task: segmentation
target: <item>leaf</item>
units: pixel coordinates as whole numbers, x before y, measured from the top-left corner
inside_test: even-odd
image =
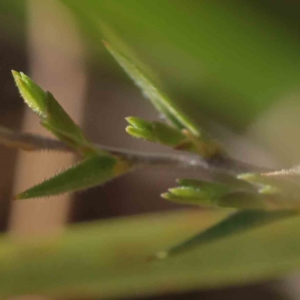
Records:
[[[294,216],[239,234],[232,235],[225,239],[220,239],[172,256],[165,260],[149,261],[149,257],[161,249],[165,249],[172,245],[221,219],[229,213],[225,211],[204,212],[197,210],[176,212],[165,212],[161,214],[108,220],[86,224],[71,226],[58,236],[16,240],[4,236],[0,237],[0,281],[0,295],[4,298],[11,296],[37,294],[49,295],[53,297],[81,298],[128,298],[163,294],[189,290],[213,288],[255,282],[285,275],[300,269],[300,230],[300,216]]]
[[[82,131],[74,122],[55,99],[51,93],[44,91],[25,74],[12,71],[13,76],[21,94],[21,95],[30,108],[41,118],[41,124],[59,139],[80,153],[86,156],[95,155],[97,154],[108,155],[106,152],[95,148],[85,137]]]
[[[224,195],[228,193],[231,189],[227,186],[222,184],[212,182],[198,181],[194,180],[195,185],[186,185],[184,181],[179,181],[180,186],[175,188],[170,188],[167,193],[161,195],[164,198],[173,201],[185,204],[209,205],[216,206],[217,204],[217,200]]]
[[[190,249],[194,247],[198,247],[202,245],[219,239],[223,239],[231,235],[235,234],[255,228],[261,226],[296,215],[299,213],[292,210],[269,211],[259,210],[243,210],[235,213],[231,215],[227,218],[223,220],[202,232],[177,245],[176,245],[165,251],[161,251],[156,254],[156,257],[160,259],[165,258],[173,254],[177,254]]]
[[[137,117],[127,117],[126,120],[130,125],[126,127],[126,132],[132,136],[137,138],[141,138],[151,142],[154,142],[169,146],[177,150],[182,150],[192,152],[199,154],[203,157],[210,157],[215,154],[220,150],[219,144],[213,141],[207,142],[206,140],[205,142],[193,137],[189,132],[185,130],[180,130],[175,128],[167,124],[160,122],[156,121],[150,122],[144,120]]]
[[[267,204],[261,196],[250,190],[248,187],[236,185],[233,181],[231,184],[226,184],[215,182],[202,181],[193,179],[182,179],[178,181],[180,186],[174,188],[170,188],[167,193],[162,194],[161,196],[166,199],[172,201],[183,204],[189,204],[205,206],[222,207],[229,207],[243,209],[263,209],[267,208]]]
[[[73,11],[80,23],[84,24],[86,36],[91,36],[91,45],[99,51],[98,41],[104,36],[99,29],[99,21],[105,20],[123,40],[135,46],[139,53],[149,61],[155,61],[155,69],[159,71],[164,83],[171,87],[174,94],[185,95],[181,106],[198,119],[200,111],[240,131],[274,103],[280,96],[297,89],[300,72],[300,42],[297,36],[300,26],[297,14],[292,6],[288,6],[283,2],[268,2],[264,6],[247,4],[237,1],[232,2],[218,1],[171,1],[167,0],[153,1],[99,1],[63,0]],[[118,43],[118,51],[125,52]],[[101,54],[100,50],[95,57],[96,60]],[[272,38],[276,32],[276,39]],[[100,67],[103,60],[99,60]],[[251,26],[253,20],[257,21]]]
[[[123,55],[116,50],[113,46],[105,42],[105,46],[112,55],[125,71],[142,91],[144,95],[148,98],[159,112],[166,116],[171,123],[179,129],[188,129],[197,136],[201,135],[199,130],[197,126],[181,111],[179,107],[174,103],[165,95],[160,91],[157,88],[138,68],[137,66]]]
[[[191,141],[179,130],[167,124],[160,122],[155,121],[153,122],[149,122],[139,118],[135,117],[129,117],[125,119],[131,125],[126,127],[126,132],[133,136],[133,137],[140,138],[153,142],[161,143],[162,144],[175,148],[175,149],[186,150],[197,152],[197,149]]]
[[[300,200],[299,196],[300,188],[300,184],[299,167],[295,167],[290,169],[285,169],[280,171],[261,173],[249,173],[239,174],[237,178],[253,184],[257,189],[260,194],[268,196],[272,199],[275,205],[288,208],[300,208]]]
[[[19,90],[22,97],[28,106],[37,114],[41,117],[45,118],[46,116],[46,93],[36,84],[27,76],[23,73],[12,70],[12,74],[14,78],[16,84]]]
[[[209,137],[206,133],[201,131],[195,123],[187,117],[181,109],[163,93],[141,72],[136,65],[119,52],[111,45],[105,42],[105,45],[108,50],[120,65],[135,83],[142,91],[145,96],[150,100],[157,110],[167,118],[175,128],[185,133],[194,144],[197,145],[197,152],[203,157],[209,158],[221,153],[221,146],[214,140]],[[142,131],[130,127],[129,131],[134,135],[142,134]]]
[[[130,164],[117,158],[110,156],[96,156],[87,159],[72,167],[49,179],[44,181],[44,182],[35,186],[16,196],[16,199],[23,199],[34,198],[57,195],[62,193],[79,191],[101,184],[108,181],[129,171],[131,167]]]

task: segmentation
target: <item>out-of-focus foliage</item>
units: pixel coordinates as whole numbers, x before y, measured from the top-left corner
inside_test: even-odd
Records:
[[[188,234],[192,234],[211,225],[225,216],[226,212],[212,212],[187,211],[181,212],[116,220],[84,225],[70,229],[61,236],[51,239],[42,239],[23,242],[15,242],[1,237],[0,295],[4,297],[13,295],[41,293],[45,294],[75,297],[113,297],[161,294],[203,287],[208,288],[252,281],[277,276],[287,271],[298,269],[300,264],[299,217],[294,217],[221,240],[203,245],[164,260],[151,261],[152,254],[181,240]]]
[[[83,297],[91,296],[114,297],[155,294],[205,287],[217,287],[230,284],[237,284],[277,276],[300,267],[299,225],[299,218],[290,211],[242,211],[230,216],[223,222],[217,223],[233,211],[225,209],[221,211],[201,212],[183,212],[126,220],[122,219],[70,229],[62,237],[44,241],[14,242],[4,237],[0,239],[0,295],[5,296],[29,293],[45,293]],[[175,119],[183,130],[190,126],[189,115],[205,123],[204,115],[208,113],[240,130],[271,104],[297,88],[300,71],[300,41],[297,30],[291,30],[292,26],[300,27],[295,15],[286,9],[280,17],[277,13],[286,3],[277,4],[275,8],[259,2],[170,0],[153,1],[149,0],[62,0],[74,13],[89,39],[89,45],[96,49],[102,48],[102,37],[117,42],[120,51],[125,53],[136,62],[135,52],[158,73],[175,104],[177,114],[168,114],[172,103],[160,97],[158,107],[170,120]],[[53,189],[46,195],[51,195],[70,190],[68,184],[64,184],[57,191],[57,184],[73,178],[73,191],[107,181],[116,175],[113,171],[115,160],[110,154],[99,159],[98,154],[44,183],[29,191],[34,196],[45,195],[45,190]],[[236,206],[243,200],[247,209],[250,199],[239,193],[235,200],[225,186],[184,180],[179,187],[171,189],[165,196],[171,200],[190,201],[195,203],[231,205]],[[62,113],[64,121],[46,116],[47,127],[61,140],[78,150],[75,146],[85,144],[85,139],[78,135],[81,131]],[[151,123],[135,118],[130,120],[133,135],[161,142]],[[169,248],[179,253],[160,261],[156,259],[155,253],[166,253]],[[85,186],[79,184],[82,173],[94,175]],[[107,174],[92,172],[96,162]],[[59,108],[54,98],[47,97],[45,101],[54,104],[54,110]],[[293,19],[282,26],[281,22],[289,14]],[[12,1],[5,9],[14,10],[16,2]],[[171,143],[163,136],[163,144]],[[201,232],[205,227],[215,225],[208,230]],[[187,243],[181,241],[194,235]],[[260,197],[256,197],[257,202],[261,208]],[[183,138],[178,130],[176,138]],[[48,125],[49,120],[57,125]],[[26,193],[19,197],[29,197]],[[68,127],[67,133],[63,128]]]
[[[26,1],[22,0],[10,0],[8,1],[1,1],[0,10],[0,32],[2,38],[10,39],[10,41],[14,41],[24,38],[23,33],[24,27],[23,29],[23,24],[25,16],[26,8]]]
[[[273,2],[247,1],[198,1],[164,0],[158,1],[144,0],[140,1],[132,0],[121,1],[111,0],[95,1],[63,0],[74,12],[92,38],[93,47],[100,46],[101,33],[101,22],[107,24],[140,55],[147,64],[153,66],[175,97],[185,110],[199,117],[200,112],[209,112],[216,117],[239,129],[246,125],[262,111],[279,98],[298,88],[300,69],[300,41],[298,31],[300,25],[292,4],[288,5],[283,1],[277,1],[275,7]],[[102,30],[105,36],[105,29],[102,25]]]

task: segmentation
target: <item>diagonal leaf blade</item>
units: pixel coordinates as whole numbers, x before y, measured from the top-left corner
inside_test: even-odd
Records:
[[[162,194],[161,196],[166,199],[177,203],[195,205],[217,207],[227,207],[243,209],[264,209],[268,208],[268,202],[254,190],[249,189],[249,187],[240,185],[233,182],[229,184],[192,179],[178,179],[179,187],[171,188],[167,192]]]
[[[16,196],[16,200],[22,199],[37,198],[39,197],[52,196],[68,192],[74,192],[93,187],[108,181],[129,171],[131,166],[126,162],[111,156],[95,156],[85,160],[53,177],[23,192]]]
[[[113,298],[154,295],[205,288],[215,288],[224,286],[241,284],[274,278],[299,269],[300,265],[299,216],[294,216],[240,234],[232,235],[226,239],[220,239],[170,257],[164,260],[149,261],[149,256],[155,252],[179,241],[188,235],[194,234],[226,216],[228,212],[220,211],[206,212],[188,210],[154,215],[107,220],[95,223],[72,226],[59,236],[18,241],[4,236],[0,237],[1,252],[0,261],[1,265],[0,272],[0,295],[4,298],[15,295],[37,294],[78,298],[86,297],[93,298]]]
[[[151,101],[155,108],[169,120],[172,125],[183,133],[188,139],[188,147],[183,143],[183,150],[194,144],[198,154],[205,158],[210,158],[217,156],[223,152],[223,150],[219,143],[213,139],[205,132],[200,129],[177,105],[162,92],[157,87],[150,79],[146,77],[138,67],[130,60],[122,54],[114,47],[108,43],[104,42],[105,45],[108,50],[129,76],[141,90],[146,97]],[[144,135],[145,132],[131,126],[126,130],[134,136],[149,137],[148,135]]]
[[[172,247],[168,250],[159,252],[156,255],[157,258],[165,258],[170,255],[179,253],[190,249],[194,247],[198,247],[204,244],[212,242],[219,239],[223,239],[227,237],[241,232],[250,230],[256,227],[260,227],[273,222],[279,221],[292,216],[299,214],[298,212],[291,210],[265,211],[266,210],[241,210],[231,215],[225,219],[216,224],[202,232],[188,239],[181,243]]]
[[[41,124],[58,138],[81,154],[88,156],[98,154],[104,154],[108,155],[107,153],[94,147],[85,137],[82,131],[64,110],[51,93],[43,91],[37,84],[24,74],[16,71],[11,71],[21,95],[30,108],[41,118]]]
[[[125,71],[142,91],[144,95],[148,98],[159,112],[166,116],[169,121],[176,127],[179,129],[187,129],[196,136],[200,136],[201,133],[197,125],[185,115],[183,111],[172,101],[163,93],[140,71],[136,65],[123,55],[115,49],[111,44],[105,43],[105,45],[108,50]]]

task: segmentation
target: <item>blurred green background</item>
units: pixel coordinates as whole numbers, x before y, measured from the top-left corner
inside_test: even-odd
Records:
[[[133,114],[150,120],[160,118],[155,111],[103,47],[102,39],[115,40],[126,54],[140,61],[153,75],[158,77],[166,92],[193,118],[203,127],[221,140],[235,157],[257,164],[272,166],[291,166],[299,163],[300,143],[299,139],[300,89],[300,5],[296,2],[279,0],[275,1],[137,0],[28,0],[2,0],[0,4],[0,123],[7,127],[26,130],[24,126],[26,109],[17,93],[10,72],[11,68],[30,74],[47,89],[54,89],[60,96],[60,89],[66,89],[66,98],[75,96],[70,94],[77,84],[71,77],[80,69],[80,76],[85,78],[85,87],[80,96],[69,103],[74,109],[75,118],[93,140],[103,144],[145,151],[168,151],[161,147],[133,140],[124,131],[126,124],[124,118]],[[129,175],[103,187],[96,188],[75,196],[66,215],[67,222],[74,222],[178,208],[159,198],[159,194],[174,184],[174,179],[183,174],[153,170]],[[0,168],[5,171],[0,176],[0,229],[8,229],[13,211],[10,200],[15,191],[14,178],[19,172],[17,151],[0,147]],[[64,61],[71,60],[76,72],[65,68]],[[34,173],[37,163],[31,163],[25,171]],[[35,204],[30,201],[21,205],[32,208]],[[76,109],[81,111],[81,117],[76,116]],[[45,209],[43,199],[39,209]],[[43,69],[39,76],[36,69]],[[53,210],[60,209],[54,204]],[[80,109],[76,105],[81,101]]]
[[[95,72],[105,68],[115,76],[119,76],[130,85],[127,78],[103,48],[101,40],[108,34],[103,33],[103,24],[109,27],[136,55],[144,64],[149,66],[160,79],[168,93],[192,116],[203,126],[213,131],[210,127],[212,120],[220,125],[225,126],[238,133],[244,133],[246,129],[271,108],[289,97],[299,93],[300,58],[299,54],[300,46],[299,32],[300,22],[298,17],[299,7],[297,3],[282,1],[234,1],[152,0],[100,0],[61,0],[71,10],[79,26],[89,69]],[[24,1],[13,0],[1,2],[1,32],[11,40],[22,38],[22,30],[26,30],[26,6]],[[264,138],[259,137],[258,141],[264,145]]]
[[[145,0],[141,1],[133,0],[120,1],[116,0],[88,1],[63,1],[74,11],[86,33],[90,35],[92,46],[96,49],[101,49],[100,21],[105,22],[131,47],[135,50],[145,63],[151,66],[167,86],[174,98],[188,108],[191,104],[199,110],[193,114],[209,114],[238,130],[242,130],[261,113],[286,94],[298,89],[299,84],[300,64],[299,18],[296,12],[297,4],[288,4],[284,1],[199,1],[163,0],[157,1]]]
[[[83,35],[87,40],[88,48],[91,52],[90,62],[95,69],[106,63],[113,72],[121,72],[104,51],[100,41],[104,36],[102,23],[106,24],[136,55],[158,75],[166,90],[199,124],[210,131],[226,143],[228,137],[219,130],[221,125],[236,134],[244,134],[252,143],[264,150],[262,156],[272,156],[272,164],[293,165],[298,163],[299,144],[295,138],[298,132],[297,116],[299,111],[298,97],[299,93],[300,58],[299,53],[300,48],[299,29],[300,23],[298,15],[299,7],[297,3],[282,1],[197,1],[167,0],[157,1],[145,0],[141,1],[133,0],[124,1],[110,0],[96,1],[64,0],[74,13],[83,31]],[[247,157],[252,161],[255,155],[261,156],[255,152]],[[270,164],[262,159],[257,159],[257,163]]]

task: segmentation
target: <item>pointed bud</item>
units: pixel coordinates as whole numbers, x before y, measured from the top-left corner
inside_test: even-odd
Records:
[[[21,72],[20,73],[16,71],[12,70],[12,74],[14,78],[16,84],[22,97],[29,107],[36,113],[40,116],[42,117],[46,117],[46,112],[47,114],[46,107],[47,109],[46,97],[46,93],[27,76]]]

